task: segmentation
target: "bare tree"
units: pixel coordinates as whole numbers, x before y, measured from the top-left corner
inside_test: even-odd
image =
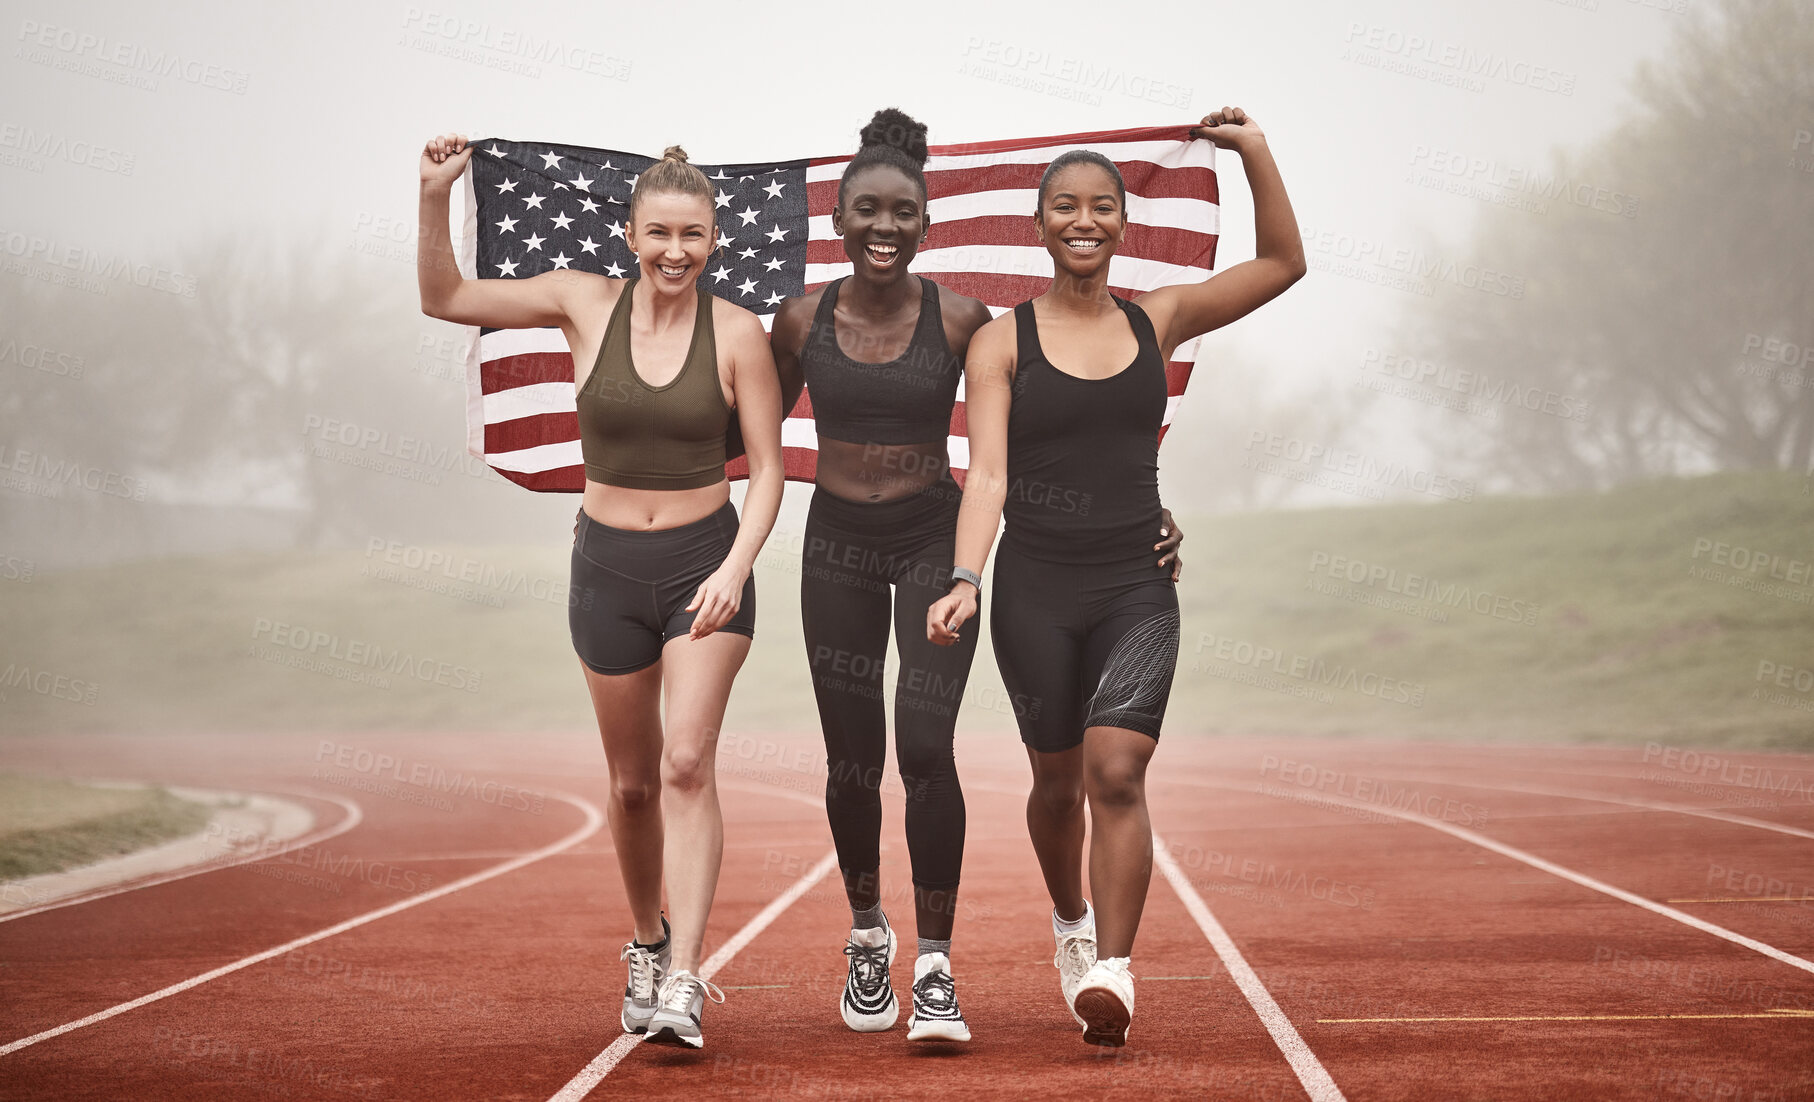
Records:
[[[1432,308],[1406,324],[1405,340],[1425,356],[1542,392],[1590,396],[1595,415],[1581,419],[1512,408],[1494,432],[1446,438],[1435,446],[1526,484],[1558,489],[1600,486],[1637,477],[1701,468],[1807,468],[1814,443],[1814,365],[1798,358],[1814,341],[1814,83],[1814,8],[1794,0],[1723,0],[1715,14],[1699,14],[1677,33],[1664,63],[1643,65],[1631,86],[1634,106],[1611,132],[1580,155],[1557,157],[1545,215],[1494,206],[1476,225],[1473,252],[1525,277],[1523,298],[1490,296],[1443,285]]]

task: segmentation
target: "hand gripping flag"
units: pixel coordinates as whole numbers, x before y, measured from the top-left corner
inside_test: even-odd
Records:
[[[1052,259],[1036,241],[1032,219],[1039,179],[1047,163],[1067,149],[1082,147],[1102,152],[1118,165],[1128,189],[1129,233],[1109,268],[1112,290],[1123,297],[1209,277],[1219,232],[1219,202],[1211,142],[1190,139],[1186,125],[932,146],[926,172],[932,226],[910,270],[986,303],[995,315],[1043,292],[1052,276]],[[525,278],[562,267],[624,278],[637,270],[624,238],[631,187],[654,157],[549,143],[478,140],[465,177],[467,201],[458,257],[466,278]],[[715,186],[719,250],[700,279],[700,289],[753,310],[768,327],[779,304],[852,271],[830,219],[846,155],[757,164],[699,165]],[[532,490],[577,492],[584,489],[572,357],[560,328],[478,329],[468,351],[468,448],[507,478]],[[782,424],[786,477],[811,482],[817,445],[808,390]],[[1197,339],[1182,344],[1167,367],[1169,427],[1196,357]],[[949,451],[959,476],[968,461],[962,388],[951,418]],[[729,478],[747,477],[745,459],[726,464]]]

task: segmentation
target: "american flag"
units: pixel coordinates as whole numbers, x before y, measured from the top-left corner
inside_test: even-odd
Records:
[[[1044,291],[1052,273],[1052,260],[1034,236],[1031,215],[1041,172],[1056,155],[1079,146],[1102,152],[1119,166],[1127,185],[1130,230],[1109,271],[1113,291],[1124,298],[1168,284],[1203,280],[1212,270],[1219,226],[1219,202],[1211,142],[1190,139],[1187,125],[1130,129],[931,147],[926,172],[932,227],[910,270],[986,303],[996,315]],[[488,139],[474,142],[459,262],[467,278],[524,278],[562,267],[619,277],[637,274],[624,234],[634,179],[656,159],[644,155],[547,143]],[[756,311],[767,328],[780,303],[850,273],[852,267],[831,227],[831,213],[847,155],[757,164],[699,165],[715,186],[720,251],[700,279],[700,289]],[[479,329],[467,358],[469,450],[510,480],[537,491],[582,491],[584,479],[576,413],[573,360],[560,328]],[[811,482],[817,443],[807,391],[782,424],[787,478]],[[1169,428],[1196,358],[1197,339],[1182,344],[1167,367]],[[960,478],[968,456],[961,386],[950,428],[949,455]],[[747,477],[746,459],[727,463],[728,477]]]

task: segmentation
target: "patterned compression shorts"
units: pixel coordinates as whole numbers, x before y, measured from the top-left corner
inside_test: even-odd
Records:
[[[1157,553],[1142,552],[1136,559],[1110,564],[1064,564],[1029,557],[1003,544],[993,569],[990,625],[998,666],[1011,698],[1023,742],[1039,752],[1064,751],[1081,744],[1087,727],[1104,726],[1134,730],[1158,739],[1175,670],[1180,640],[1179,604],[1169,568],[1157,567]]]

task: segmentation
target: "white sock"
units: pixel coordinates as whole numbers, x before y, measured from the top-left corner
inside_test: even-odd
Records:
[[[1121,957],[1113,957],[1099,958],[1098,963],[1115,968],[1123,972],[1128,972],[1131,968],[1131,955]]]
[[[1086,899],[1086,908],[1084,914],[1076,920],[1065,920],[1059,917],[1055,908],[1053,912],[1053,927],[1056,935],[1060,936],[1078,932],[1087,925],[1093,923],[1093,909]]]

